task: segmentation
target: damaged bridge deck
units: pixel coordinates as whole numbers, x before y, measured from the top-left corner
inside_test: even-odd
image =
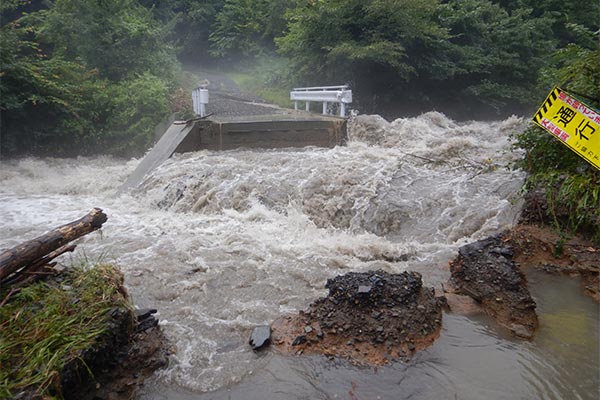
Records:
[[[238,148],[278,148],[311,146],[328,147],[344,144],[346,140],[346,120],[343,118],[295,112],[288,114],[264,115],[229,117],[213,117],[203,120],[197,121],[187,135],[179,144],[174,151],[179,153],[202,150],[228,150]]]
[[[284,113],[275,113],[267,115],[231,116],[214,116],[204,119],[173,123],[141,161],[136,169],[119,189],[118,194],[131,189],[140,184],[146,175],[161,164],[173,154],[204,150],[219,151],[240,148],[281,148],[315,146],[320,147],[332,147],[345,144],[347,139],[346,118],[327,115],[321,115],[297,111],[288,110]]]

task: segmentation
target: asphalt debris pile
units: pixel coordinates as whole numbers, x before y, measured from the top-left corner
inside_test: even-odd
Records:
[[[430,345],[439,335],[441,328],[444,299],[435,297],[433,288],[423,288],[421,275],[415,272],[404,272],[400,274],[391,274],[380,270],[363,273],[350,273],[330,279],[325,286],[329,291],[328,296],[317,300],[311,304],[306,312],[281,317],[272,324],[272,341],[282,352],[295,354],[318,353],[333,357],[342,357],[359,364],[382,365],[394,359],[410,357],[413,353]]]
[[[457,258],[450,263],[451,278],[450,283],[453,291],[459,294],[466,295],[472,298],[481,305],[484,311],[491,316],[500,324],[508,328],[516,336],[529,339],[533,336],[538,326],[538,320],[535,312],[536,304],[529,292],[526,279],[513,260],[514,254],[512,249],[499,234],[461,247]]]

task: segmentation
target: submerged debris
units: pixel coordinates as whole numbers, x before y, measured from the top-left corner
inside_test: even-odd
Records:
[[[459,256],[450,264],[451,276],[451,283],[457,293],[469,296],[482,305],[484,311],[497,320],[497,322],[511,330],[517,336],[531,339],[538,326],[538,320],[535,311],[536,305],[529,292],[526,279],[513,260],[513,251],[502,239],[502,235],[498,235],[463,246],[459,250]]]
[[[273,323],[273,342],[284,352],[297,354],[316,353],[347,358],[356,363],[379,365],[384,364],[395,358],[407,357],[415,351],[429,346],[439,335],[441,327],[443,298],[435,298],[433,289],[422,287],[421,275],[415,272],[404,272],[400,274],[391,274],[380,270],[366,273],[350,273],[327,280],[326,287],[329,291],[329,295],[312,303],[307,312],[301,312],[297,315],[284,316]]]

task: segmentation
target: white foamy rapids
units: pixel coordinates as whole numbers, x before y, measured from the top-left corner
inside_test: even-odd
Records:
[[[496,166],[508,161],[506,137],[510,129],[518,130],[523,122],[515,118],[503,122],[458,124],[435,112],[421,117],[387,123],[375,117],[360,117],[354,122],[349,145],[332,149],[315,148],[253,151],[201,152],[175,156],[150,175],[134,194],[113,198],[113,193],[137,164],[135,160],[127,162],[106,157],[64,160],[27,159],[0,164],[0,248],[6,248],[80,216],[93,207],[101,207],[110,216],[101,233],[82,238],[76,256],[118,263],[125,275],[127,286],[135,304],[159,308],[163,329],[177,349],[168,368],[158,373],[157,380],[196,391],[212,390],[237,381],[257,367],[257,359],[246,343],[253,325],[269,323],[283,313],[305,308],[311,301],[324,294],[325,280],[341,273],[377,269],[398,272],[411,268],[423,273],[426,285],[436,285],[448,279],[447,264],[461,244],[498,231],[512,224],[519,209],[516,200],[523,174]]]
[[[390,124],[378,116],[359,116],[351,125],[349,146],[330,149],[309,148],[300,150],[210,152],[190,153],[171,159],[146,179],[139,191],[155,200],[159,207],[185,212],[191,211],[207,214],[219,213],[226,209],[245,210],[257,201],[269,208],[281,212],[291,203],[295,204],[319,227],[333,227],[393,236],[399,239],[432,240],[452,243],[464,238],[479,237],[512,222],[513,215],[505,215],[511,208],[509,203],[520,186],[521,172],[509,172],[505,167],[512,156],[506,150],[508,133],[523,127],[522,119],[514,117],[506,121],[494,123],[473,122],[459,125],[439,113],[431,112],[418,118],[400,119]]]

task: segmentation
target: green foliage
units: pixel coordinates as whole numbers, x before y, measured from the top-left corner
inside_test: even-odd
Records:
[[[135,148],[142,148],[147,145],[154,132],[154,127],[163,120],[165,115],[169,115],[169,89],[163,80],[149,73],[145,73],[126,81],[114,87],[111,93],[112,101],[112,111],[109,119],[106,124],[106,134],[100,137],[102,147],[109,147],[117,154],[126,154],[131,146]],[[111,144],[116,143],[119,147]]]
[[[139,0],[140,4],[151,10],[155,18],[170,29],[170,39],[177,46],[179,58],[188,63],[206,63],[213,60],[209,57],[210,43],[209,38],[216,20],[217,15],[223,7],[225,0]]]
[[[442,60],[447,60],[445,65],[450,67],[448,76],[435,70],[435,76],[448,79],[441,85],[460,98],[487,104],[497,115],[503,111],[517,112],[525,106],[533,104],[540,95],[536,87],[538,71],[547,64],[546,55],[555,49],[555,41],[550,28],[553,21],[549,16],[532,17],[532,10],[523,8],[513,9],[510,13],[498,5],[486,0],[452,0],[440,7],[440,17],[442,25],[448,29],[451,35],[447,49],[439,53]],[[472,108],[468,101],[465,106]]]
[[[128,155],[141,151],[153,137],[153,124],[165,119],[176,103],[181,110],[184,96],[173,94],[180,74],[174,55],[176,51],[182,60],[207,66],[220,61],[251,63],[249,71],[256,77],[245,86],[281,104],[292,86],[350,83],[355,93],[354,105],[362,112],[376,112],[391,118],[436,109],[458,118],[497,118],[511,113],[528,114],[556,82],[565,82],[570,90],[598,99],[598,54],[599,2],[548,0],[218,0],[50,0],[46,1],[6,0],[0,3],[0,95],[1,125],[0,152],[5,155],[32,153],[58,156],[104,152]],[[575,79],[581,73],[588,75],[587,80]]]
[[[494,3],[498,3],[509,12],[521,8],[533,9],[533,17],[550,16],[552,19],[551,28],[553,32],[553,37],[557,39],[561,49],[570,43],[575,43],[590,48],[596,45],[595,41],[587,35],[583,39],[578,32],[570,27],[573,25],[582,27],[588,31],[593,32],[597,31],[600,27],[600,2],[583,0],[572,0],[568,1],[560,0],[494,0]]]
[[[376,0],[367,1],[351,0],[324,0],[322,1],[302,1],[300,6],[288,12],[289,30],[282,37],[276,40],[281,52],[291,58],[294,69],[304,78],[313,77],[309,84],[316,83],[315,79],[330,79],[347,80],[375,65],[395,74],[399,78],[406,80],[415,73],[415,66],[410,63],[407,47],[415,47],[446,38],[446,32],[434,23],[434,11],[437,5],[436,1],[412,0],[408,1]]]
[[[53,55],[80,61],[87,69],[97,69],[101,77],[105,77],[113,81],[118,81],[136,73],[147,72],[162,76],[164,80],[174,79],[175,63],[171,50],[166,39],[167,33],[158,22],[153,19],[151,12],[133,0],[105,0],[99,1],[77,0],[54,0],[52,6],[40,15],[41,23],[35,28],[41,40],[53,45]]]
[[[527,190],[542,190],[546,196],[548,216],[558,229],[566,231],[580,231],[587,234],[596,240],[600,240],[600,172],[565,146],[553,136],[536,126],[532,126],[524,132],[514,136],[514,147],[525,151],[524,158],[515,165],[530,173],[525,186]],[[574,44],[571,44],[555,53],[553,60],[557,69],[545,69],[540,84],[549,91],[548,84],[553,83],[574,94],[581,96],[584,101],[597,109],[600,105],[600,49],[591,50]]]
[[[381,110],[382,102],[405,111],[439,108],[452,113],[450,107],[458,108],[469,117],[497,116],[503,113],[521,111],[524,106],[531,106],[538,93],[536,83],[539,70],[547,64],[546,55],[554,50],[556,42],[550,28],[554,20],[549,14],[534,17],[532,9],[519,7],[510,12],[488,0],[452,0],[444,2],[417,0],[323,0],[317,1],[305,0],[288,12],[288,31],[276,40],[281,52],[291,59],[293,68],[303,84],[321,84],[325,82],[351,82],[364,111]]]
[[[600,174],[597,170],[589,169],[579,173],[570,173],[559,171],[549,171],[532,175],[527,179],[526,190],[541,189],[545,194],[547,206],[547,216],[553,224],[559,231],[572,232],[580,232],[595,240],[600,242]]]
[[[152,139],[154,126],[169,115],[169,100],[178,72],[173,50],[164,40],[166,32],[147,10],[131,0],[86,1],[82,0],[57,0],[48,4],[49,8],[38,7],[30,12],[28,2],[2,2],[3,19],[0,33],[1,59],[0,100],[1,120],[0,153],[6,155],[16,155],[26,153],[57,156],[69,156],[102,152],[120,155],[131,155],[144,149]]]
[[[214,29],[210,36],[212,47],[211,55],[218,57],[242,56],[248,58],[260,57],[265,51],[273,50],[273,43],[274,35],[279,34],[284,28],[284,21],[283,16],[287,7],[288,2],[280,0],[226,0],[222,10],[217,14]]]
[[[93,268],[75,268],[66,275],[61,283],[37,283],[24,288],[0,309],[0,398],[12,398],[25,389],[42,398],[56,397],[62,398],[59,373],[66,365],[79,359],[83,351],[99,343],[110,327],[111,316],[110,311],[116,308],[131,310],[130,304],[120,290],[123,278],[119,271],[109,265],[100,265]],[[0,294],[5,297],[7,292],[3,290]]]

